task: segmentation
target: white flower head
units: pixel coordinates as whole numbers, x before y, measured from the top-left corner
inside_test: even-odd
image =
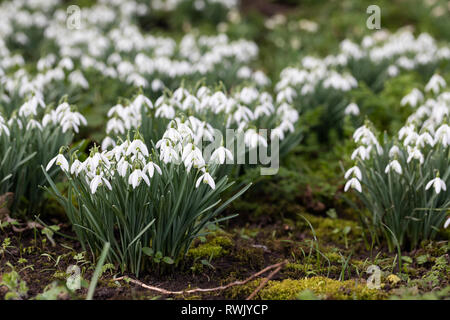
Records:
[[[446,191],[446,185],[444,181],[437,176],[437,177],[433,179],[428,182],[425,188],[427,190],[432,186],[434,187],[436,194],[438,194],[442,191],[440,190]]]
[[[209,185],[212,189],[215,189],[215,184],[214,180],[209,173],[205,171],[198,179],[196,183],[196,187],[197,189],[202,182]]]
[[[346,193],[349,189],[350,188],[354,189],[361,193],[362,191],[362,189],[360,181],[356,178],[355,177],[351,179],[345,184],[344,190]]]
[[[68,162],[62,154],[60,153],[49,161],[48,165],[47,163],[46,171],[50,171],[48,170],[56,163],[57,166],[60,166],[63,171],[68,172],[69,170],[69,166]]]
[[[393,170],[400,175],[402,174],[402,168],[400,164],[397,160],[393,160],[386,166],[385,171],[386,174]]]

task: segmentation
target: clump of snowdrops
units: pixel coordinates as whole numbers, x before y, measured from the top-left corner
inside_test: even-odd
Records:
[[[72,153],[68,161],[61,152],[50,162],[45,170],[50,170],[55,163],[67,175],[68,183],[67,195],[63,195],[54,183],[51,177],[47,175],[50,186],[49,190],[64,207],[80,242],[95,254],[100,253],[105,243],[109,242],[111,247],[108,259],[112,263],[119,264],[122,271],[131,271],[137,275],[150,265],[164,271],[171,265],[179,265],[193,242],[196,238],[207,233],[215,224],[230,218],[218,216],[227,206],[250,186],[245,187],[226,201],[221,198],[223,194],[233,183],[228,180],[227,176],[217,176],[216,173],[230,154],[223,146],[215,150],[207,163],[195,142],[198,133],[190,122],[177,118],[170,123],[169,128],[153,148],[148,148],[138,131],[133,138],[119,139],[115,147],[108,151],[94,147],[87,158],[83,161],[78,160],[76,153]]]
[[[75,132],[78,132],[80,126],[87,124],[85,118],[64,100],[55,108],[46,105],[41,94],[37,92],[20,106],[9,118],[0,116],[0,153],[2,157],[0,161],[0,194],[7,192],[14,192],[14,201],[11,209],[15,215],[19,210],[27,215],[37,214],[43,203],[43,193],[39,186],[44,184],[46,180],[44,175],[40,169],[41,165],[47,163],[60,148],[71,143]],[[48,174],[53,177],[57,174],[53,169]]]
[[[355,43],[348,39],[342,41],[338,53],[321,58],[311,56],[307,56],[302,59],[299,66],[284,68],[280,74],[280,78],[275,87],[277,94],[288,99],[293,106],[301,113],[319,112],[320,120],[314,128],[321,138],[326,140],[331,129],[343,132],[344,120],[347,115],[357,117],[363,113],[353,99],[352,90],[358,87],[362,82],[376,92],[380,91],[386,81],[404,72],[415,70],[426,77],[430,76],[440,67],[444,68],[446,63],[450,58],[450,46],[441,46],[429,35],[424,33],[415,38],[411,31],[405,29],[393,34],[383,31],[379,31],[370,36],[366,36],[360,43]]]
[[[115,144],[116,137],[124,137],[129,130],[139,128],[148,144],[161,138],[171,120],[179,116],[186,117],[196,131],[201,133],[196,139],[196,143],[200,142],[199,137],[204,137],[209,141],[213,141],[216,137],[214,129],[220,130],[221,140],[216,142],[220,145],[227,145],[235,154],[234,145],[235,141],[225,141],[228,137],[227,130],[233,129],[236,134],[232,139],[237,139],[237,135],[242,135],[243,148],[238,148],[235,153],[244,152],[257,148],[269,148],[273,139],[279,140],[279,153],[281,157],[300,142],[302,134],[296,127],[299,116],[286,97],[275,99],[267,92],[260,90],[253,86],[246,86],[235,90],[230,95],[219,89],[212,89],[202,86],[196,90],[188,90],[182,86],[172,93],[168,92],[157,99],[154,103],[142,94],[137,95],[128,105],[118,104],[112,107],[108,112],[109,120],[106,127],[107,136],[102,143],[103,149]],[[270,130],[264,135],[258,129],[266,129]]]
[[[415,248],[424,240],[435,238],[439,230],[449,225],[450,192],[448,188],[450,184],[450,129],[449,125],[450,107],[450,92],[439,93],[447,83],[438,75],[434,75],[425,88],[425,94],[416,88],[401,101],[403,105],[419,106],[409,119],[406,125],[399,130],[398,136],[391,138],[385,134],[382,141],[378,140],[378,135],[369,122],[356,130],[353,136],[357,146],[351,157],[356,163],[345,173],[346,181],[345,190],[354,189],[367,210],[360,211],[362,222],[368,227],[374,239],[385,238],[391,251],[394,247],[403,247]],[[425,100],[426,94],[434,96]]]

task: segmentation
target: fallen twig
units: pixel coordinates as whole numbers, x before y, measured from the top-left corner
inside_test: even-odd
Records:
[[[188,290],[178,291],[171,291],[161,288],[149,285],[146,284],[138,280],[125,276],[112,279],[115,281],[125,280],[140,286],[146,289],[158,292],[159,293],[167,295],[175,295],[190,294],[198,292],[206,292],[221,291],[237,285],[243,285],[263,274],[270,270],[275,269],[275,271],[270,274],[268,278],[269,279],[281,269],[283,265],[287,263],[287,260],[279,263],[269,266],[254,274],[242,281],[237,281],[221,286],[213,288],[197,288]]]
[[[273,276],[278,273],[281,269],[281,268],[289,261],[285,260],[273,271],[270,273],[268,277],[264,278],[264,279],[260,284],[246,299],[246,300],[250,300],[255,297],[258,292],[262,289]]]

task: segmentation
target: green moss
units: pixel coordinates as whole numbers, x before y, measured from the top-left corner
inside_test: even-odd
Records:
[[[302,216],[308,220],[311,224],[313,228],[315,233],[319,240],[324,239],[342,244],[346,244],[351,241],[354,245],[355,240],[358,240],[362,238],[362,230],[358,223],[354,221],[347,220],[341,219],[334,219],[326,217],[317,216],[309,214],[302,214]],[[310,228],[308,223],[303,219],[300,218],[297,223],[297,227],[304,229],[305,228]]]
[[[202,259],[216,258],[220,257],[229,253],[229,249],[233,246],[233,242],[231,238],[227,236],[218,236],[213,238],[205,243],[201,244],[196,247],[189,249],[187,256],[194,259]]]
[[[450,274],[450,267],[448,259],[448,256],[444,255],[443,256],[436,258],[435,262],[432,268],[422,279],[425,283],[429,283],[432,287],[438,286],[442,280],[447,279],[449,274]]]
[[[290,300],[302,297],[301,293],[307,290],[311,291],[315,296],[321,299],[336,299],[340,300],[353,299],[371,300],[376,299],[382,299],[386,297],[386,294],[376,289],[370,289],[361,284],[356,284],[353,280],[341,281],[335,280],[328,278],[319,276],[297,280],[290,279],[286,279],[282,281],[269,281],[263,289],[257,295],[259,299],[268,300]],[[244,298],[252,293],[259,284],[261,280],[255,280],[242,287],[236,287],[231,290],[231,298]]]
[[[246,247],[242,246],[241,248],[234,253],[233,252],[233,257],[241,263],[241,265],[245,265],[248,268],[252,269],[259,268],[263,267],[265,263],[264,258],[264,251],[262,248]]]

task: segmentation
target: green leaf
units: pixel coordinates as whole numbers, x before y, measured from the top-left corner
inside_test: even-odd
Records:
[[[142,250],[144,254],[151,257],[152,255],[153,257],[154,251],[152,248],[147,247],[143,247]]]
[[[173,264],[174,262],[175,261],[171,258],[166,256],[166,257],[163,258],[163,262],[165,262],[167,264]]]

